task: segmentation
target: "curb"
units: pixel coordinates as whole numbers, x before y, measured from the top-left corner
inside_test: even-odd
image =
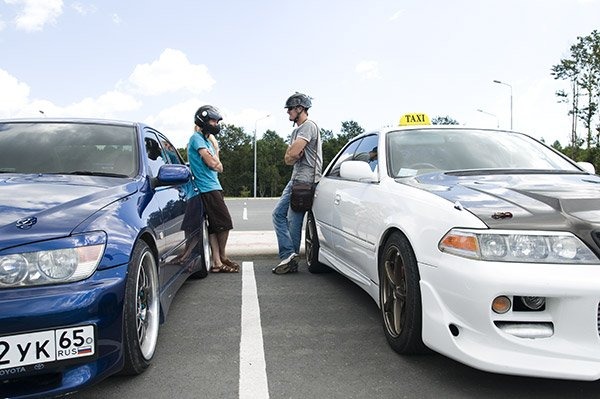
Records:
[[[232,230],[230,232],[227,244],[227,254],[233,256],[262,255],[269,255],[278,256],[278,247],[276,235],[274,231],[240,231]],[[302,237],[300,252],[303,253],[304,241]]]

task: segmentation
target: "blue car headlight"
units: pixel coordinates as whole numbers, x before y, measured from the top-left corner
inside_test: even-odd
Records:
[[[93,232],[79,235],[12,248],[8,251],[0,252],[0,288],[45,285],[78,281],[88,278],[96,269],[103,255],[106,244],[106,235],[102,232]]]
[[[441,251],[468,258],[489,261],[517,262],[532,263],[599,264],[600,260],[579,238],[568,232],[513,231],[487,230],[452,229],[443,237],[438,246]]]

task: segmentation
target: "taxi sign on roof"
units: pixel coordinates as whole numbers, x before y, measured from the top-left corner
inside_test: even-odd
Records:
[[[409,113],[401,116],[399,123],[400,126],[419,125],[430,125],[431,123],[429,118],[427,114],[421,113]]]

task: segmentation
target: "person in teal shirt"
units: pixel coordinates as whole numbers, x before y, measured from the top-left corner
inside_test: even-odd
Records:
[[[208,220],[209,240],[212,252],[212,272],[239,272],[239,264],[230,260],[226,255],[226,246],[228,239],[229,231],[233,229],[232,219],[224,200],[223,190],[217,175],[223,171],[223,166],[219,158],[218,146],[215,136],[219,133],[222,116],[216,108],[210,105],[204,105],[199,108],[195,115],[195,123],[194,132],[190,138],[187,149],[189,162],[193,177],[191,188],[188,192],[189,202],[194,201],[194,198],[200,196],[203,208]],[[198,217],[200,223],[204,220]]]

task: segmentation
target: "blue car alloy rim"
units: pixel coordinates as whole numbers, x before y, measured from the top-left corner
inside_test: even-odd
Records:
[[[143,357],[148,360],[152,358],[156,347],[159,327],[159,304],[158,279],[155,260],[150,252],[145,252],[137,269],[138,273],[136,287],[136,320],[137,334],[140,350]]]

